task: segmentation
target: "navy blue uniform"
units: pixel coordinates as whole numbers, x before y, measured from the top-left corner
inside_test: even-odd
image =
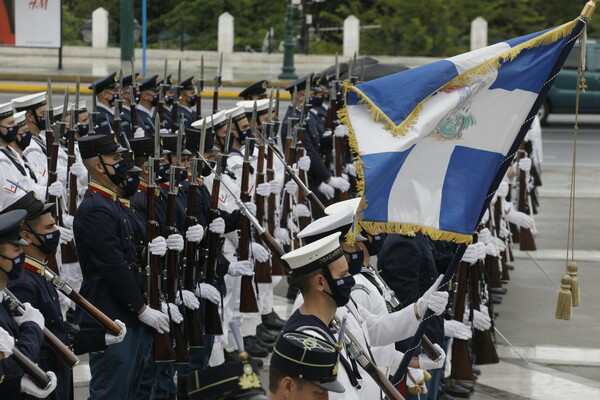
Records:
[[[171,129],[172,115],[172,106],[170,107],[165,104],[163,107],[163,119],[161,122],[163,127],[169,130]]]
[[[25,356],[35,362],[38,356],[44,336],[39,326],[33,322],[24,322],[19,326],[14,320],[9,310],[5,307],[3,303],[0,303],[0,326],[15,338],[15,348],[22,352]],[[20,399],[22,395],[21,390],[21,379],[24,373],[11,357],[0,360],[0,391],[3,399]]]
[[[191,109],[181,104],[178,104],[178,110],[177,114],[179,120],[183,115],[184,123],[184,129],[186,129],[190,127],[192,123],[196,121],[197,120],[195,112]],[[200,102],[200,99],[196,100]],[[178,125],[179,121],[177,121]]]
[[[28,302],[44,315],[46,328],[65,344],[68,345],[68,337],[66,328],[63,321],[58,295],[54,285],[46,280],[44,276],[44,264],[30,257],[26,257],[23,271],[18,279],[10,281],[7,286],[22,303]],[[60,400],[73,398],[73,384],[71,368],[64,363],[62,359],[55,354],[44,341],[41,348],[38,359],[39,366],[46,371],[54,371],[57,377],[57,388],[46,398]],[[25,397],[34,399],[33,395]]]
[[[102,103],[98,103],[96,113],[93,117],[94,127],[96,134],[109,134],[112,130],[112,126],[114,119],[114,115],[112,110],[108,108]]]
[[[142,106],[138,104],[136,108],[137,121],[138,127],[143,129],[145,133],[145,136],[153,136],[155,132],[155,126],[156,110],[153,108],[151,111]]]
[[[131,110],[129,107],[123,106],[121,110],[120,116],[121,120],[121,130],[124,135],[129,139],[133,138],[133,134],[131,126]]]

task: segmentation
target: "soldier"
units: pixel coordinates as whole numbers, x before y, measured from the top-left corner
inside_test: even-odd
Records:
[[[245,100],[255,101],[253,100],[259,100],[267,98],[267,88],[270,83],[266,80],[261,80],[254,83],[248,87],[237,95]]]
[[[18,279],[22,273],[24,258],[21,247],[28,244],[19,234],[21,225],[27,215],[26,210],[14,210],[0,216],[0,391],[6,399],[18,399],[22,397],[22,392],[39,398],[48,397],[56,387],[57,379],[53,372],[47,372],[52,381],[48,388],[43,389],[38,387],[28,375],[24,375],[22,370],[11,357],[13,349],[17,349],[32,361],[37,359],[43,340],[44,316],[29,304],[25,304],[25,314],[14,318],[2,300],[4,296],[3,291],[9,281]]]
[[[274,400],[303,399],[316,400],[327,398],[327,392],[344,393],[345,389],[337,380],[339,351],[342,349],[325,341],[304,333],[291,331],[281,334],[277,340],[269,368],[269,399]]]
[[[137,84],[136,80],[139,73],[135,73],[135,78],[131,75],[123,76],[122,82],[123,86],[120,93],[122,101],[121,106],[121,121],[122,131],[124,132],[128,139],[130,139],[134,136],[131,130],[131,109],[130,88],[133,84],[134,88],[133,93],[136,96]]]
[[[116,143],[113,135],[96,135],[83,137],[79,142],[82,159],[92,181],[78,209],[74,222],[75,241],[84,280],[80,293],[111,318],[123,321],[127,327],[128,333],[122,343],[109,345],[106,351],[89,354],[91,375],[90,392],[91,399],[104,398],[130,399],[136,393],[144,366],[144,357],[151,339],[151,327],[161,333],[169,331],[169,319],[167,315],[146,305],[142,292],[131,223],[115,191],[125,180],[128,167],[121,155],[125,150]],[[98,330],[98,324],[85,314],[77,310],[76,319],[81,329]],[[110,248],[110,253],[104,250]]]
[[[178,110],[177,114],[179,119],[183,115],[184,123],[184,128],[190,127],[195,120],[196,122],[196,116],[195,111],[191,109],[196,106],[196,102],[200,100],[197,95],[195,86],[193,84],[193,76],[177,83],[181,86],[180,90],[181,90],[179,99]]]
[[[93,84],[89,86],[89,89],[95,89],[95,93],[97,101],[97,109],[91,111],[96,113],[93,117],[94,129],[97,134],[107,134],[111,132],[114,119],[114,102],[119,99],[119,83],[116,77],[116,72],[114,72],[109,75],[93,82]]]
[[[164,101],[163,112],[163,127],[170,130],[172,121],[172,108],[174,103],[175,91],[171,79],[170,73],[165,79],[166,80],[160,84],[164,86],[164,97],[162,100]]]
[[[154,75],[141,82],[139,86],[140,100],[136,108],[138,128],[133,137],[153,136],[155,131],[154,124],[156,112],[156,107],[159,101],[159,91],[157,81],[158,75]]]

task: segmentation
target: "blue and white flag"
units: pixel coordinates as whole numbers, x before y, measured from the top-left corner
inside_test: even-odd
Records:
[[[346,86],[346,108],[340,111],[341,120],[350,127],[350,143],[358,155],[357,164],[362,199],[354,231],[364,229],[394,233],[423,232],[434,238],[469,244],[488,196],[495,191],[558,71],[585,23],[578,19],[562,26],[504,42],[427,65],[354,86]]]

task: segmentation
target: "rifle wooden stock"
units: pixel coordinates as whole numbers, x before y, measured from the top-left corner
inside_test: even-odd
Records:
[[[178,278],[177,267],[179,259],[179,253],[175,250],[167,250],[167,266],[167,288],[166,292],[167,298],[167,302],[175,304],[178,285]],[[176,357],[176,363],[181,364],[186,364],[190,362],[187,341],[182,329],[183,324],[176,324],[171,319],[170,330],[174,345],[174,349]],[[167,202],[166,225],[167,225],[166,236],[177,233],[175,225],[175,209],[177,193],[175,187],[169,186],[169,192]],[[171,174],[175,174],[178,170],[171,166]],[[172,185],[175,179],[171,179]]]
[[[528,199],[527,174],[526,171],[519,169],[519,188],[518,211],[529,214]],[[520,227],[519,232],[520,233],[519,238],[520,250],[525,251],[535,251],[536,247],[532,232],[529,228]],[[525,157],[525,142],[522,142],[519,150],[517,159],[520,160]]]
[[[178,125],[178,101],[175,101],[172,106],[171,113],[171,133],[173,133],[173,134],[177,131]]]
[[[475,361],[477,365],[498,363],[499,359],[497,353],[491,334],[490,330],[485,331],[481,331],[474,329],[472,338]],[[483,269],[482,262],[478,261],[476,265],[469,268],[470,290],[471,309],[480,310],[481,276]]]
[[[200,321],[200,315],[198,310],[191,310],[184,306],[185,318],[186,322],[185,331],[190,348],[198,348],[204,346],[203,330]],[[191,242],[186,240],[186,261],[183,276],[183,289],[195,292],[195,268],[199,261],[198,254],[198,248],[197,243]],[[199,184],[193,180],[190,184],[187,201],[186,220],[186,229],[197,224],[195,213],[196,192]]]
[[[239,311],[243,313],[255,313],[259,311],[253,285],[253,276],[241,276],[240,305]],[[240,224],[240,231],[238,251],[238,260],[249,260],[249,251],[251,231],[250,221],[242,212]],[[251,201],[249,192],[250,162],[245,159],[243,165],[242,171],[241,192],[241,199],[244,203]]]
[[[35,383],[39,388],[43,389],[47,389],[51,382],[51,380],[47,373],[40,368],[40,367],[27,357],[20,351],[16,348],[13,348],[11,357],[15,362]]]
[[[214,89],[213,96],[213,100],[212,113],[214,114],[218,112],[218,106],[219,92],[218,87]]]
[[[509,256],[508,252],[510,251],[509,247],[510,247],[509,243],[505,240],[504,240],[506,248],[501,255],[501,278],[504,282],[510,280],[510,277],[506,261]],[[502,199],[498,198],[494,205],[493,212],[495,224],[494,228],[497,236],[499,236],[500,230],[500,225],[503,221],[502,220]]]
[[[201,92],[199,92],[197,93],[196,106],[196,119],[198,120],[202,118],[201,105],[201,101],[202,99]]]
[[[490,255],[486,255],[485,262],[485,269],[489,278],[489,283],[492,288],[501,288],[502,286],[501,278],[501,274],[499,266],[500,262],[499,257],[492,256]]]
[[[272,283],[272,280],[269,261],[263,263],[255,262],[255,283]],[[264,183],[264,170],[265,146],[262,142],[258,148],[258,152],[257,167],[255,179],[255,189],[261,184]],[[257,208],[256,218],[262,225],[264,218],[265,212],[264,208],[265,204],[265,198],[255,193],[255,201]],[[256,240],[260,240],[260,236],[256,230],[254,230]]]
[[[42,329],[47,344],[68,366],[72,368],[78,364],[80,360],[63,342],[50,331],[46,328]]]
[[[155,310],[161,310],[160,299],[160,283],[161,279],[160,264],[160,256],[152,255],[148,249],[149,265],[150,271],[149,275],[148,296],[148,305]],[[153,329],[153,358],[155,362],[172,362],[176,360],[176,356],[170,336],[166,333],[160,333]],[[158,234],[158,223],[155,216],[155,203],[156,187],[149,184],[147,188],[147,219],[146,240],[149,244]]]
[[[61,215],[58,203],[55,196],[50,195],[48,192],[48,188],[57,181],[57,168],[59,145],[54,137],[55,131],[46,131],[47,151],[49,155],[48,162],[48,176],[46,198],[46,202],[55,204],[51,213],[60,225]],[[51,269],[54,272],[58,274],[59,270],[55,254],[51,254],[47,256],[47,267]]]
[[[457,380],[463,380],[474,381],[475,377],[473,370],[473,365],[468,346],[468,341],[454,338],[452,348],[451,371],[450,378]],[[464,314],[467,289],[467,274],[470,267],[467,263],[461,261],[457,275],[457,282],[454,303],[454,319],[461,322]]]
[[[275,194],[271,193],[268,198],[268,209],[267,220],[268,230],[271,235],[273,235],[275,231],[275,221],[276,203]],[[279,276],[286,275],[286,273],[282,263],[279,257],[273,257],[271,260],[271,275]],[[273,154],[274,150],[271,144],[267,151],[267,182],[274,180]]]
[[[71,168],[75,161],[74,140],[75,142],[75,131],[69,128],[67,142],[67,150],[68,162],[67,167],[68,189],[68,214],[72,216],[77,208],[77,199],[78,193],[77,184],[77,176],[70,173]],[[73,240],[64,245],[61,245],[61,259],[63,264],[77,262],[78,258]]]
[[[303,129],[298,131],[298,142],[296,152],[297,160],[303,157],[307,154],[304,146],[304,137],[305,132]],[[310,217],[299,217],[299,227],[300,231],[304,229],[311,221]],[[302,182],[308,187],[308,181],[307,172],[303,170],[299,169],[299,177]],[[303,190],[298,190],[298,204],[305,204],[306,200],[305,194]]]

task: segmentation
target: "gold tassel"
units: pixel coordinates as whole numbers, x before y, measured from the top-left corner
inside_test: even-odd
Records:
[[[557,305],[555,316],[556,319],[570,320],[572,313],[572,297],[570,289],[571,289],[571,278],[568,274],[564,274],[561,280],[561,288],[558,296]]]
[[[576,262],[572,261],[567,263],[567,272],[571,279],[572,306],[577,308],[580,304],[580,295],[578,275],[577,276],[578,270],[578,266]]]

